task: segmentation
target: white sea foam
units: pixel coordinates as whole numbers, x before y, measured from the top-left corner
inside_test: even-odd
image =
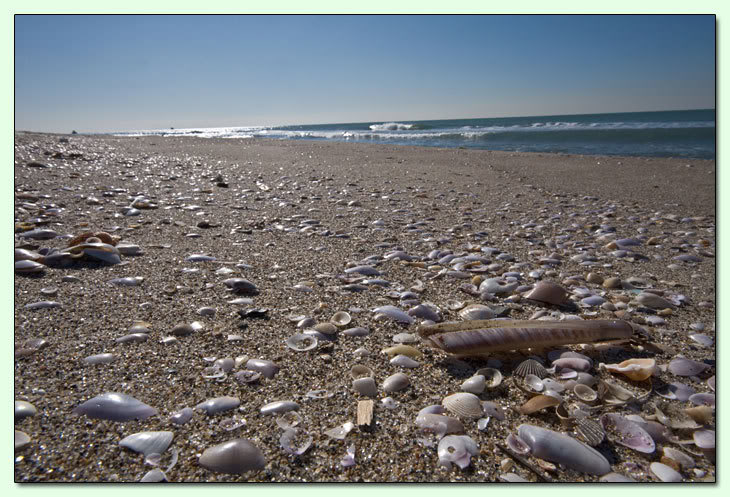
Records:
[[[369,128],[374,131],[386,131],[386,130],[390,131],[399,130],[410,130],[414,128],[414,124],[407,124],[391,122],[386,123],[369,125]]]

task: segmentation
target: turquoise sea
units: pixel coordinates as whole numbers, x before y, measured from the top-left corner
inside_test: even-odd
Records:
[[[716,147],[715,109],[695,110],[567,115],[494,118],[434,120],[399,120],[388,122],[375,122],[270,126],[245,126],[237,127],[166,129],[121,132],[115,134],[128,136],[167,135],[228,138],[257,137],[288,139],[339,141],[476,149],[577,154],[696,158],[714,159]]]

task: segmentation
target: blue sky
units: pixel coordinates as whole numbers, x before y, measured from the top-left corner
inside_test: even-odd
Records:
[[[138,129],[435,119],[715,108],[715,20],[713,16],[15,16],[15,129],[22,130],[70,132],[116,131]]]

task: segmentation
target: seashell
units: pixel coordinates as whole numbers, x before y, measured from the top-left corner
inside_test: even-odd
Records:
[[[46,266],[40,263],[30,260],[22,260],[14,262],[14,269],[15,273],[21,274],[25,274],[40,273],[45,271]]]
[[[712,338],[707,335],[703,334],[690,334],[689,337],[694,341],[700,345],[704,347],[711,347],[714,342]]]
[[[617,364],[600,364],[598,368],[603,368],[611,372],[621,373],[633,381],[642,381],[652,376],[656,369],[656,361],[653,359],[630,359]]]
[[[161,454],[165,452],[171,443],[173,438],[173,433],[169,431],[148,431],[133,434],[126,437],[119,442],[120,446],[124,447],[147,456],[154,453]]]
[[[112,264],[119,264],[121,261],[120,255],[116,247],[105,243],[86,243],[70,248],[64,249],[64,252],[69,251],[72,253],[79,253],[80,250],[84,255],[96,260]]]
[[[267,404],[263,406],[260,410],[261,414],[265,415],[272,414],[279,414],[284,413],[290,411],[298,410],[299,406],[296,402],[290,401],[276,401]]]
[[[353,352],[353,356],[358,359],[360,359],[364,357],[369,357],[370,353],[367,348],[362,347],[357,349]]]
[[[602,296],[592,295],[581,299],[580,304],[585,307],[594,307],[599,306],[605,303],[606,301]]]
[[[424,304],[420,304],[408,310],[407,313],[410,316],[435,322],[441,321],[441,317],[437,311],[433,309],[430,305]]]
[[[480,320],[491,319],[495,317],[496,313],[489,307],[484,305],[478,304],[470,304],[457,313],[462,319],[467,320]]]
[[[611,471],[610,465],[603,455],[592,448],[564,434],[532,425],[523,424],[518,427],[518,436],[530,447],[532,455],[551,462],[564,465],[574,470],[594,475],[603,475]]]
[[[697,393],[690,396],[688,400],[692,403],[697,406],[706,406],[715,407],[716,403],[715,394],[713,393]]]
[[[125,335],[119,338],[115,339],[115,343],[140,343],[146,341],[149,335],[145,333],[133,333],[131,334]]]
[[[213,398],[202,402],[195,406],[195,409],[199,409],[205,411],[207,415],[212,415],[234,409],[240,405],[240,400],[235,397],[222,396],[222,397]]]
[[[617,404],[629,402],[635,399],[634,394],[630,391],[618,385],[608,381],[603,380],[599,380],[598,389],[599,398],[605,403],[610,404]]]
[[[714,392],[715,390],[715,375],[711,376],[713,377],[708,378],[706,382],[710,389]]]
[[[694,459],[688,455],[683,452],[673,448],[665,446],[663,448],[663,452],[664,456],[678,463],[682,469],[693,469],[696,465]]]
[[[545,385],[537,375],[529,374],[524,377],[523,381],[530,391],[537,392],[541,392],[545,389]]]
[[[353,328],[349,328],[343,331],[342,330],[342,334],[353,337],[362,337],[370,335],[370,330],[366,328],[362,327],[355,327]]]
[[[34,310],[63,307],[61,303],[53,301],[41,301],[39,302],[31,303],[24,306],[24,309],[29,310]]]
[[[109,283],[119,286],[140,286],[144,279],[143,277],[126,277],[124,278],[118,278],[110,280],[109,279]]]
[[[693,432],[693,439],[696,446],[702,449],[716,449],[716,434],[714,430],[705,429],[701,429]]]
[[[361,395],[371,397],[377,397],[377,390],[374,378],[370,377],[362,377],[357,379],[353,380],[352,385],[354,390]]]
[[[510,433],[505,440],[508,447],[518,454],[525,455],[529,454],[531,450],[530,446],[523,440],[520,437]]]
[[[548,395],[544,395],[540,394],[530,399],[517,409],[521,414],[528,415],[550,407],[558,406],[561,402],[561,399]]]
[[[153,483],[166,482],[167,480],[166,475],[160,469],[154,468],[156,469],[151,470],[144,475],[140,481],[141,482],[149,483]]]
[[[27,249],[15,248],[14,251],[14,261],[30,260],[38,262],[38,261],[42,260],[44,256],[36,252]]]
[[[590,370],[592,366],[591,362],[581,358],[571,357],[565,357],[557,359],[552,362],[552,366],[557,368],[558,370],[565,369],[570,369],[574,371],[579,371],[584,372]]]
[[[82,362],[87,365],[106,364],[113,362],[116,358],[115,354],[109,353],[100,354],[89,356],[83,359]]]
[[[165,337],[159,342],[165,345],[168,345],[176,343],[179,341],[176,337],[172,336],[167,336],[169,337]]]
[[[386,305],[374,309],[373,311],[374,313],[385,316],[399,323],[409,325],[413,323],[413,318],[405,312],[401,310],[396,307],[390,305]]]
[[[300,352],[314,349],[318,345],[318,341],[315,336],[299,333],[297,333],[285,340],[286,345],[291,349]]]
[[[394,343],[405,343],[403,344],[415,343],[418,341],[418,337],[416,335],[409,333],[399,333],[392,337]]]
[[[494,389],[500,386],[502,382],[503,377],[501,373],[498,369],[487,367],[489,368],[482,368],[476,371],[476,375],[484,376],[486,384],[486,389]]]
[[[713,422],[714,416],[714,409],[709,405],[700,405],[698,406],[684,409],[684,412],[692,418],[696,422],[705,425],[709,425]],[[713,407],[714,405],[714,398],[713,400]]]
[[[541,280],[535,285],[533,289],[524,295],[525,298],[546,304],[559,305],[565,304],[568,294],[566,290],[558,284],[545,280]]]
[[[440,436],[451,433],[463,433],[465,430],[461,421],[453,417],[432,413],[418,413],[415,423],[418,428],[422,430],[426,430],[437,434]]]
[[[651,473],[658,478],[661,482],[672,482],[674,483],[683,481],[682,475],[668,465],[658,462],[651,462],[650,467]]]
[[[600,478],[598,482],[619,483],[631,483],[637,481],[627,476],[612,472],[605,475]]]
[[[186,260],[184,261],[191,262],[207,262],[214,261],[217,259],[214,257],[203,254],[192,254],[184,259]]]
[[[270,379],[274,377],[280,370],[279,366],[271,361],[262,359],[249,359],[246,363],[246,369],[257,371],[261,372],[265,377]]]
[[[390,393],[400,391],[406,388],[410,385],[410,379],[406,374],[402,373],[396,373],[386,378],[383,382],[383,390]]]
[[[506,420],[505,415],[502,407],[495,403],[491,401],[482,401],[482,407],[485,414],[490,417],[493,417],[501,421]]]
[[[583,320],[550,321],[477,320],[457,323],[441,323],[429,326],[420,326],[418,332],[422,337],[427,338],[436,346],[447,352],[455,354],[476,355],[493,352],[532,348],[550,347],[571,343],[584,343],[631,338],[633,331],[632,325],[625,321]]]
[[[214,316],[216,313],[216,309],[212,307],[202,307],[198,309],[197,309],[196,313],[199,315],[204,316]]]
[[[419,350],[412,346],[404,344],[400,344],[395,346],[387,348],[382,350],[382,352],[387,354],[391,359],[397,355],[403,355],[407,356],[411,358],[421,358],[423,354]]]
[[[253,300],[249,298],[237,298],[226,302],[228,303],[236,305],[251,305],[253,304]],[[315,320],[312,320],[312,324],[314,324]]]
[[[252,443],[248,440],[239,438],[206,449],[199,459],[199,464],[205,468],[219,473],[240,474],[250,471],[260,470],[264,468],[266,463],[263,453]]]
[[[382,399],[381,400],[381,404],[388,409],[394,409],[398,407],[399,403],[391,397],[386,397]]]
[[[283,413],[276,420],[277,425],[284,430],[294,428],[298,426],[302,423],[302,417],[295,410],[291,410]]]
[[[351,369],[350,373],[352,378],[356,379],[368,377],[374,377],[374,373],[372,369],[367,366],[363,365],[354,365]]]
[[[143,252],[140,246],[133,244],[119,244],[115,246],[121,255],[130,256],[143,255]]]
[[[379,276],[383,274],[373,267],[366,265],[358,265],[360,266],[351,267],[344,270],[345,273],[348,274],[356,273],[361,274],[365,276]]]
[[[287,428],[280,437],[279,441],[281,446],[287,453],[295,455],[303,455],[311,446],[313,438],[303,430],[295,428]]]
[[[389,362],[394,365],[397,366],[410,369],[420,366],[419,362],[405,355],[399,354],[392,358]]]
[[[536,376],[540,379],[544,378],[548,375],[546,368],[542,364],[537,361],[533,359],[527,359],[519,364],[514,370],[514,374],[519,377],[524,378],[528,375],[532,375]]]
[[[586,442],[589,446],[597,446],[605,439],[605,431],[601,425],[601,424],[587,417],[577,419],[575,423],[577,432]]]
[[[655,309],[675,308],[676,306],[671,302],[653,293],[643,292],[636,296],[636,301],[643,306]]]
[[[29,436],[25,433],[21,431],[15,430],[14,433],[14,449],[16,452],[25,449],[29,445],[31,440]]]
[[[474,394],[466,392],[459,392],[445,397],[442,401],[442,405],[450,412],[460,417],[467,418],[479,418],[484,415],[484,411],[482,407],[480,399]]]
[[[614,413],[605,413],[600,418],[601,424],[607,432],[612,434],[615,438],[617,443],[638,451],[644,453],[653,453],[656,447],[652,437],[642,428],[637,424],[624,417]]]
[[[231,278],[223,281],[224,284],[230,288],[233,292],[241,295],[252,296],[258,295],[259,291],[255,285],[251,282],[245,279],[241,278]]]
[[[248,384],[253,383],[258,381],[262,375],[262,372],[253,370],[246,369],[238,372],[233,375],[236,380],[240,383],[244,384]]]
[[[158,413],[157,409],[151,407],[130,396],[124,394],[113,392],[108,392],[88,400],[75,408],[72,412],[79,415],[86,415],[92,418],[116,421],[143,420]]]
[[[669,362],[668,368],[671,373],[678,376],[695,376],[710,368],[710,366],[704,363],[688,359],[682,356],[678,356]]]
[[[667,399],[674,400],[687,401],[696,391],[691,387],[680,382],[672,382],[657,390],[657,394]]]
[[[192,408],[186,407],[181,410],[174,413],[170,416],[170,421],[175,424],[181,425],[185,424],[191,420],[194,412]]]
[[[545,395],[552,395],[557,394],[566,390],[562,383],[549,378],[544,378],[542,382],[545,388]]]
[[[38,239],[46,240],[47,239],[51,239],[57,237],[58,233],[54,231],[49,229],[44,229],[38,228],[32,230],[23,232],[21,233],[17,233],[17,236],[25,238]]]
[[[355,425],[351,422],[347,422],[342,425],[334,427],[325,431],[324,434],[331,438],[339,440],[343,440],[347,435],[353,429]]]
[[[590,404],[596,401],[598,397],[598,393],[590,387],[586,385],[578,383],[574,386],[573,390],[576,396],[582,401],[586,403]]]
[[[343,311],[339,311],[332,316],[330,320],[331,323],[340,328],[346,326],[350,323],[352,319],[349,313]]]
[[[351,443],[346,450],[346,455],[340,460],[340,465],[345,468],[350,467],[356,464],[355,459],[355,445]]]
[[[485,376],[477,374],[466,380],[461,384],[461,388],[463,391],[478,395],[482,393],[486,389],[486,385]]]
[[[334,335],[338,332],[338,328],[334,324],[330,323],[319,323],[312,327],[316,331],[322,334],[327,335]]]
[[[170,333],[174,336],[186,336],[191,335],[195,331],[193,327],[189,324],[184,323],[180,323],[173,328]]]
[[[493,295],[506,294],[512,293],[519,285],[518,281],[509,282],[501,278],[490,278],[483,281],[478,288],[479,292],[485,292]]]
[[[440,440],[438,447],[439,464],[446,467],[446,469],[450,469],[452,463],[460,467],[459,468],[464,469],[470,465],[471,460],[471,456],[475,456],[479,454],[479,449],[475,441],[466,435],[448,435]]]
[[[32,404],[26,401],[14,401],[14,422],[18,422],[27,417],[34,416],[37,412],[36,407]]]

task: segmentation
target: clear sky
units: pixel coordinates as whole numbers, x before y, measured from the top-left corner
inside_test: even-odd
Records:
[[[70,132],[118,131],[138,129],[323,123],[695,109],[715,107],[715,16],[150,16],[49,16],[19,15],[15,17],[15,130]]]

